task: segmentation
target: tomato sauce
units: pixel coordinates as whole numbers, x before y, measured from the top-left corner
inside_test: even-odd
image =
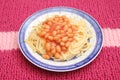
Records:
[[[65,53],[68,49],[71,43],[74,39],[74,35],[77,30],[77,27],[76,26],[71,24],[69,18],[68,18],[65,16],[59,16],[57,15],[53,17],[48,19],[44,22],[43,23],[42,32],[38,33],[40,34],[38,35],[46,41],[45,46],[46,53],[43,55],[43,58],[50,59],[48,58],[55,57],[56,59],[60,58],[61,54]]]

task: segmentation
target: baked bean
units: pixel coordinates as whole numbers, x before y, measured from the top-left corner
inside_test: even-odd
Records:
[[[66,51],[67,49],[67,48],[63,46],[62,48],[61,46],[62,51]]]
[[[45,59],[50,59],[50,56],[46,54],[44,54],[41,56]]]
[[[57,53],[53,56],[57,59],[61,58],[60,57],[60,54],[58,53]]]
[[[63,46],[66,44],[63,42],[61,42],[60,45]]]
[[[62,38],[63,43],[64,42],[68,40],[68,37],[66,36]]]
[[[42,32],[41,31],[40,36],[45,36],[46,32]]]
[[[57,52],[61,52],[61,48],[58,44],[56,47],[56,50]]]
[[[58,33],[56,31],[53,31],[53,36],[54,36]]]
[[[55,54],[56,53],[56,49],[54,47],[51,51],[51,54]]]
[[[67,33],[68,37],[72,38],[74,35],[75,34],[70,33],[72,34],[68,34]]]
[[[51,47],[50,43],[46,43],[46,46],[45,47],[47,51],[50,51],[50,47]]]
[[[71,42],[67,42],[65,46],[68,47],[69,47]]]
[[[53,36],[48,36],[49,41],[50,40],[53,40]]]
[[[70,27],[68,30],[69,33],[72,33],[72,29]]]

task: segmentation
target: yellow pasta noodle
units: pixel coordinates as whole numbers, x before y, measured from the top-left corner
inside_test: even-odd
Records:
[[[38,26],[33,27],[33,28],[29,35],[25,41],[33,51],[38,53],[39,54],[44,57],[47,56],[46,60],[47,59],[51,59],[50,58],[56,61],[64,61],[69,60],[76,56],[77,57],[83,54],[87,50],[91,47],[91,44],[89,43],[89,39],[92,38],[92,31],[88,28],[86,23],[85,20],[79,19],[81,20],[74,20],[65,16],[62,16],[62,17],[58,15],[56,15],[50,18],[48,18],[42,23],[38,24]],[[55,46],[53,43],[53,49],[54,47],[55,49],[56,50],[52,49],[52,46],[50,46],[47,50],[45,46],[49,47],[49,43],[47,46],[47,42],[52,43],[54,41],[55,43],[55,39],[56,40],[56,42]],[[72,29],[72,33],[71,30],[72,28],[67,27],[67,29],[65,29],[65,26],[67,25],[65,24],[73,26],[74,29],[74,27],[78,30],[74,31]],[[67,35],[67,32],[63,31],[65,30],[70,32],[73,34],[68,34],[68,36],[64,36]],[[61,36],[60,38],[61,41],[57,40],[56,39],[58,38],[58,37],[62,35],[63,34],[62,38]],[[44,34],[44,38],[39,36],[38,33],[40,33],[40,35]],[[50,22],[52,19],[52,22],[57,24],[59,24],[57,25],[55,25]],[[48,33],[43,32],[43,30],[48,30]],[[62,26],[63,28],[60,27],[58,25],[62,25],[66,25],[64,26]],[[70,43],[66,41],[69,40],[71,39]],[[50,27],[50,25],[51,25],[55,27],[51,27]],[[49,32],[52,35],[48,35]],[[56,32],[56,30],[57,28],[58,29],[57,31],[59,32]],[[44,39],[49,39],[48,41]],[[62,19],[64,19],[63,21],[62,23]],[[54,28],[56,29],[52,29],[53,28],[56,27]],[[49,24],[49,25],[45,25],[48,24]],[[70,37],[73,36],[72,38]],[[58,22],[57,20],[58,18]],[[61,19],[61,23],[60,21]],[[64,22],[66,21],[66,23]],[[48,28],[52,28],[50,29]],[[49,50],[50,48],[50,52]],[[47,52],[48,54],[46,54]],[[48,56],[49,55],[49,58]]]

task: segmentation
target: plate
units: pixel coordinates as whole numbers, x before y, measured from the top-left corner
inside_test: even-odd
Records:
[[[75,70],[81,68],[85,66],[94,60],[98,55],[102,47],[103,41],[103,36],[101,28],[97,21],[91,16],[87,13],[81,10],[76,9],[72,8],[64,7],[51,7],[53,8],[49,8],[42,10],[41,10],[33,14],[27,18],[21,26],[20,30],[19,31],[19,37],[18,42],[20,49],[25,57],[32,63],[37,66],[44,69],[51,71],[59,72],[63,72]],[[61,62],[57,62],[50,60],[46,60],[41,57],[41,56],[36,53],[33,53],[33,51],[31,49],[24,41],[27,37],[32,29],[32,27],[38,24],[46,19],[46,17],[56,15],[56,14],[63,15],[65,15],[69,17],[76,17],[78,19],[82,19],[86,21],[87,25],[93,32],[94,37],[93,37],[91,41],[92,47],[88,50],[82,55],[81,56],[68,61]]]

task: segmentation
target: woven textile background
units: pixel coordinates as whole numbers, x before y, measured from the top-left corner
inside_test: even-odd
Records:
[[[120,80],[120,30],[120,0],[0,0],[0,80]],[[28,16],[32,15],[36,11],[51,7],[55,7],[53,6],[64,6],[76,8],[82,10],[83,10],[93,16],[100,24],[103,30],[104,36],[104,42],[102,50],[96,59],[88,65],[80,69],[73,71],[69,72],[61,73],[52,72],[44,70],[35,66],[26,59],[22,54],[19,48],[18,47],[17,39],[18,35],[18,31],[21,25]]]

